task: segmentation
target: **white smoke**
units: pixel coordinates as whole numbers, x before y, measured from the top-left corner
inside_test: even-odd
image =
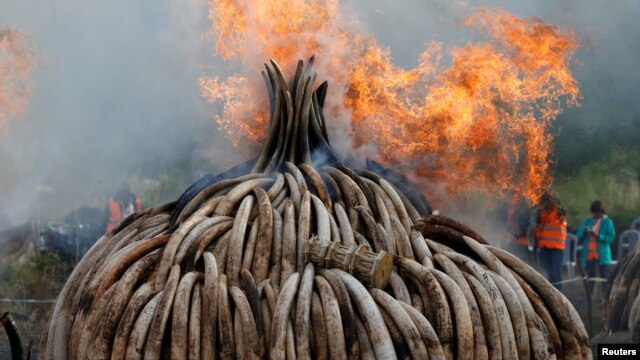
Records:
[[[0,206],[8,210],[14,224],[39,212],[57,216],[74,207],[88,205],[103,207],[108,194],[119,184],[136,175],[144,177],[166,167],[176,167],[197,174],[215,171],[239,161],[239,154],[217,130],[212,116],[221,110],[205,103],[201,97],[198,79],[204,72],[226,78],[234,67],[213,56],[213,39],[206,31],[210,27],[207,4],[195,0],[159,2],[147,0],[138,1],[80,2],[66,0],[54,2],[0,0],[0,25],[14,26],[28,34],[42,59],[33,81],[33,92],[25,121],[12,123],[0,140]],[[584,107],[568,111],[558,122],[570,132],[581,127],[573,120],[590,114],[606,120],[614,103],[619,117],[625,119],[640,113],[640,103],[634,100],[640,79],[635,60],[640,50],[640,3],[631,0],[614,2],[590,1],[481,1],[410,0],[400,3],[374,0],[366,2],[346,2],[341,5],[359,21],[357,25],[374,34],[381,44],[389,47],[395,63],[407,69],[413,67],[427,43],[436,40],[448,45],[460,45],[474,39],[474,35],[459,25],[461,20],[477,6],[501,7],[522,17],[539,17],[546,21],[575,29],[587,42],[577,56],[581,64],[576,73],[585,95]],[[330,128],[332,143],[339,154],[361,158],[376,150],[372,146],[354,154],[350,144],[348,121]],[[169,200],[179,195],[177,191],[166,195]],[[628,130],[638,132],[638,127],[630,126]],[[329,92],[345,91],[329,87]]]

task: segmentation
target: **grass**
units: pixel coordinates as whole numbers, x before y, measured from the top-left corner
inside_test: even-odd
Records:
[[[62,262],[54,253],[40,253],[30,257],[22,263],[17,260],[5,261],[0,264],[0,298],[19,299],[56,299],[71,271],[70,266]],[[25,345],[31,340],[37,343],[48,322],[53,303],[36,304],[32,303],[15,303],[1,302],[0,307],[0,313],[11,312],[17,325]],[[5,332],[0,330],[0,343],[8,343]]]
[[[618,229],[623,229],[629,226],[632,220],[640,216],[640,167],[640,152],[626,152],[613,147],[604,160],[592,162],[579,168],[572,174],[559,175],[555,178],[553,188],[558,194],[563,205],[567,208],[569,225],[575,227],[585,218],[590,215],[589,210],[590,204],[595,200],[602,200],[608,213]]]

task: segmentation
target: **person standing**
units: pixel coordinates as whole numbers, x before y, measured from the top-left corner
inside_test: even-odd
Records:
[[[567,229],[566,213],[557,196],[548,191],[541,196],[539,203],[538,208],[534,213],[530,234],[532,241],[539,249],[539,258],[546,272],[548,280],[559,290],[561,290],[562,272],[562,263],[566,245]]]
[[[111,231],[119,222],[134,213],[142,210],[142,201],[130,191],[129,186],[125,184],[122,184],[119,189],[113,197],[109,197],[107,210],[108,216],[108,221],[106,227],[107,232]]]
[[[607,278],[608,272],[608,266],[612,264],[611,248],[610,244],[614,241],[616,233],[613,222],[607,215],[604,207],[601,201],[597,200],[591,204],[590,211],[593,215],[585,219],[579,226],[576,233],[578,239],[578,243],[583,245],[581,255],[581,264],[587,271],[588,277],[592,278],[596,277],[596,271],[603,278]]]

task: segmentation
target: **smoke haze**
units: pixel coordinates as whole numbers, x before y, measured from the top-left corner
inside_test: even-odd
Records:
[[[202,66],[210,51],[201,37],[206,25],[206,8],[197,2],[165,1],[120,1],[96,2],[70,1],[4,1],[0,2],[0,24],[16,27],[28,34],[40,59],[33,81],[33,89],[26,119],[10,122],[0,138],[0,207],[8,208],[13,223],[24,221],[38,205],[41,212],[66,211],[76,206],[105,206],[107,197],[121,182],[129,182],[132,176],[146,177],[171,164],[189,169],[178,162],[198,159],[195,134],[223,148],[230,148],[223,137],[219,137],[208,115],[210,111],[201,99],[198,81]]]
[[[169,166],[189,173],[192,180],[200,173],[218,170],[239,160],[240,155],[217,129],[212,115],[221,110],[208,104],[201,97],[198,80],[203,73],[226,77],[234,67],[212,56],[214,40],[205,33],[209,27],[207,4],[193,0],[84,2],[78,1],[20,1],[0,0],[0,26],[13,26],[25,32],[31,39],[40,60],[34,75],[31,98],[24,121],[9,121],[0,141],[0,208],[9,209],[14,224],[32,215],[35,210],[63,215],[71,207],[89,205],[103,207],[107,196],[119,183],[154,176]],[[349,1],[343,4],[360,22],[359,26],[373,33],[381,44],[389,47],[395,64],[411,69],[428,43],[435,40],[447,45],[463,45],[477,36],[459,24],[475,8],[483,6],[503,8],[521,17],[537,17],[562,27],[575,29],[583,43],[575,57],[579,61],[572,69],[582,89],[582,107],[566,111],[556,122],[560,136],[556,139],[559,166],[571,167],[584,160],[585,148],[576,145],[576,139],[601,132],[610,133],[612,141],[623,143],[640,138],[640,104],[637,93],[640,77],[636,63],[640,50],[640,3],[633,1],[530,1],[526,3],[510,1],[406,1],[401,4],[377,0],[366,2]],[[186,184],[179,184],[162,201],[173,199]],[[599,148],[608,146],[606,140]]]

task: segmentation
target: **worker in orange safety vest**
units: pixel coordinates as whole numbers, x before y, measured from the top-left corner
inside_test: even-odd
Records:
[[[129,187],[125,184],[120,186],[120,188],[113,197],[109,197],[108,202],[108,210],[109,216],[106,231],[110,231],[124,219],[134,213],[142,210],[142,201],[130,191]]]
[[[546,191],[541,197],[538,207],[531,222],[530,231],[530,237],[539,251],[538,255],[541,263],[547,274],[547,278],[556,288],[561,289],[562,273],[562,263],[566,245],[567,229],[566,213],[557,196],[549,191]]]

